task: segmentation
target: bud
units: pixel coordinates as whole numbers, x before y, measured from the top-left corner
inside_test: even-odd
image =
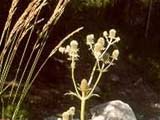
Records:
[[[65,53],[69,53],[70,49],[70,46],[68,44],[65,49]]]
[[[118,59],[119,54],[119,50],[117,49],[113,51],[112,54],[112,58],[116,60]]]
[[[89,87],[88,88],[88,83],[86,79],[82,79],[80,86],[80,90],[83,92],[87,92]]]
[[[104,30],[103,35],[106,39],[108,35],[108,33],[109,32],[105,31]]]
[[[65,48],[64,47],[60,47],[59,50],[59,52],[63,54],[65,52]]]
[[[115,29],[111,29],[109,32],[109,37],[111,38],[115,38],[116,34],[116,30]]]
[[[86,41],[87,39],[86,43],[87,45],[91,45],[94,44],[94,34],[89,34],[88,36],[87,34]]]
[[[120,41],[120,37],[116,37],[115,41],[118,42]]]

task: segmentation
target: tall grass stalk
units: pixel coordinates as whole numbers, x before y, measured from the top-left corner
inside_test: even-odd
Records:
[[[0,53],[0,61],[1,65],[0,70],[0,97],[3,105],[2,109],[1,116],[2,119],[6,119],[4,113],[4,108],[6,104],[11,104],[16,105],[14,112],[10,119],[14,120],[17,119],[18,112],[20,108],[23,101],[32,85],[39,73],[46,63],[51,56],[55,54],[55,53],[62,44],[70,37],[76,33],[83,29],[82,27],[77,29],[71,33],[69,34],[54,48],[53,49],[48,56],[40,66],[38,69],[37,63],[38,64],[47,41],[47,39],[53,27],[57,22],[63,13],[66,6],[69,2],[71,0],[59,0],[52,14],[49,19],[43,26],[41,30],[37,35],[38,36],[34,43],[34,45],[30,46],[33,33],[35,32],[35,28],[43,19],[39,19],[39,13],[40,15],[42,9],[47,5],[47,0],[33,0],[29,3],[27,7],[15,23],[13,23],[12,19],[14,15],[18,6],[19,0],[13,0],[11,5],[7,19],[2,33],[0,39],[0,47],[2,50]],[[21,56],[19,64],[17,65],[17,69],[15,74],[13,78],[13,80],[8,80],[8,77],[12,71],[11,69],[20,46],[23,44],[21,43],[25,43],[25,45],[22,54],[21,52]],[[3,94],[4,94],[8,93],[6,91],[10,92],[9,93],[9,97],[7,101],[8,102],[3,101]],[[29,58],[27,55],[30,48],[32,48],[32,49],[29,54]],[[6,85],[7,81],[8,82],[10,83]],[[13,24],[13,27],[11,27],[11,24]],[[26,61],[26,55],[28,59]],[[23,72],[19,71],[22,69]],[[26,63],[24,62],[27,61]]]
[[[7,40],[10,29],[10,25],[11,25],[12,18],[17,8],[17,7],[19,0],[13,0],[10,8],[8,17],[5,24],[1,37],[0,42],[0,47],[2,44],[2,42],[4,39]]]

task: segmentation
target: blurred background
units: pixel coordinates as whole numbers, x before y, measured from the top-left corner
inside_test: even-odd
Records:
[[[160,0],[71,0],[61,18],[51,32],[49,37],[44,56],[42,58],[51,50],[61,39],[74,30],[79,27],[84,26],[84,29],[80,32],[72,37],[80,42],[81,49],[80,54],[81,56],[77,66],[77,80],[79,81],[83,78],[88,77],[94,59],[92,55],[89,55],[88,49],[85,43],[85,36],[92,33],[97,37],[102,35],[103,31],[112,29],[112,28],[117,30],[117,35],[122,39],[117,45],[120,51],[119,59],[113,67],[103,76],[102,80],[98,86],[96,92],[102,97],[98,98],[94,98],[88,102],[88,109],[98,104],[117,99],[121,100],[129,104],[133,108],[138,120],[159,120],[160,112],[160,45],[160,21]],[[79,103],[78,99],[63,95],[65,93],[73,89],[70,73],[70,64],[67,60],[67,58],[57,53],[56,55],[51,58],[40,73],[31,90],[26,100],[27,109],[32,113],[30,116],[31,120],[42,120],[47,117],[61,113],[71,106],[76,106],[78,113]],[[9,0],[1,0],[0,9],[0,32],[1,34],[10,7],[11,1]],[[48,0],[48,4],[41,13],[40,17],[46,19],[51,15],[58,0]],[[14,19],[16,21],[31,0],[21,0]],[[15,61],[15,63],[19,61]],[[16,69],[16,67],[12,70]]]

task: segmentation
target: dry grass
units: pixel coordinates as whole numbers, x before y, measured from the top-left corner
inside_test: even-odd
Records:
[[[16,107],[12,115],[9,119],[15,120],[16,117],[22,103],[29,90],[41,69],[42,69],[47,61],[68,38],[81,30],[83,28],[80,28],[74,31],[66,37],[54,48],[53,49],[46,59],[42,64],[40,68],[36,71],[36,67],[39,61],[46,44],[47,40],[47,38],[53,27],[57,22],[61,16],[64,11],[65,8],[69,1],[70,0],[59,0],[57,5],[49,19],[44,25],[40,31],[37,35],[38,36],[33,46],[29,46],[31,41],[32,34],[35,32],[35,28],[37,24],[38,24],[43,20],[39,19],[39,14],[40,14],[43,7],[47,5],[47,0],[31,0],[27,7],[18,19],[16,23],[15,22],[12,28],[11,27],[13,15],[17,13],[16,12],[17,6],[19,2],[19,0],[13,0],[10,8],[9,12],[1,38],[0,43],[0,47],[2,50],[0,53],[0,65],[1,63],[0,72],[0,96],[1,100],[5,99],[7,99],[2,97],[4,96],[8,96],[8,97],[5,104],[12,104],[16,105]],[[17,67],[16,73],[12,80],[7,80],[11,70],[10,70],[16,55],[19,48],[24,41],[25,44],[21,57],[20,61]],[[29,56],[26,63],[24,63],[26,52],[28,48],[32,48]],[[5,117],[4,108],[2,108],[1,117],[2,119],[6,119]],[[20,71],[22,64],[25,64],[23,69],[21,73]],[[6,91],[9,92],[9,95],[6,95]],[[24,37],[26,38],[28,39],[24,39]]]

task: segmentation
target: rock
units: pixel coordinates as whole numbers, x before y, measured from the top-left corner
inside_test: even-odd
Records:
[[[52,116],[44,118],[44,120],[58,120],[58,117],[57,117],[53,115]]]
[[[137,120],[133,111],[129,105],[119,100],[115,100],[113,101],[112,101],[102,104],[96,106],[90,109],[91,115],[92,113],[92,119],[90,120]]]
[[[42,120],[62,120],[62,118],[52,115],[52,116],[47,117]],[[78,118],[73,118],[73,120],[81,120]]]

